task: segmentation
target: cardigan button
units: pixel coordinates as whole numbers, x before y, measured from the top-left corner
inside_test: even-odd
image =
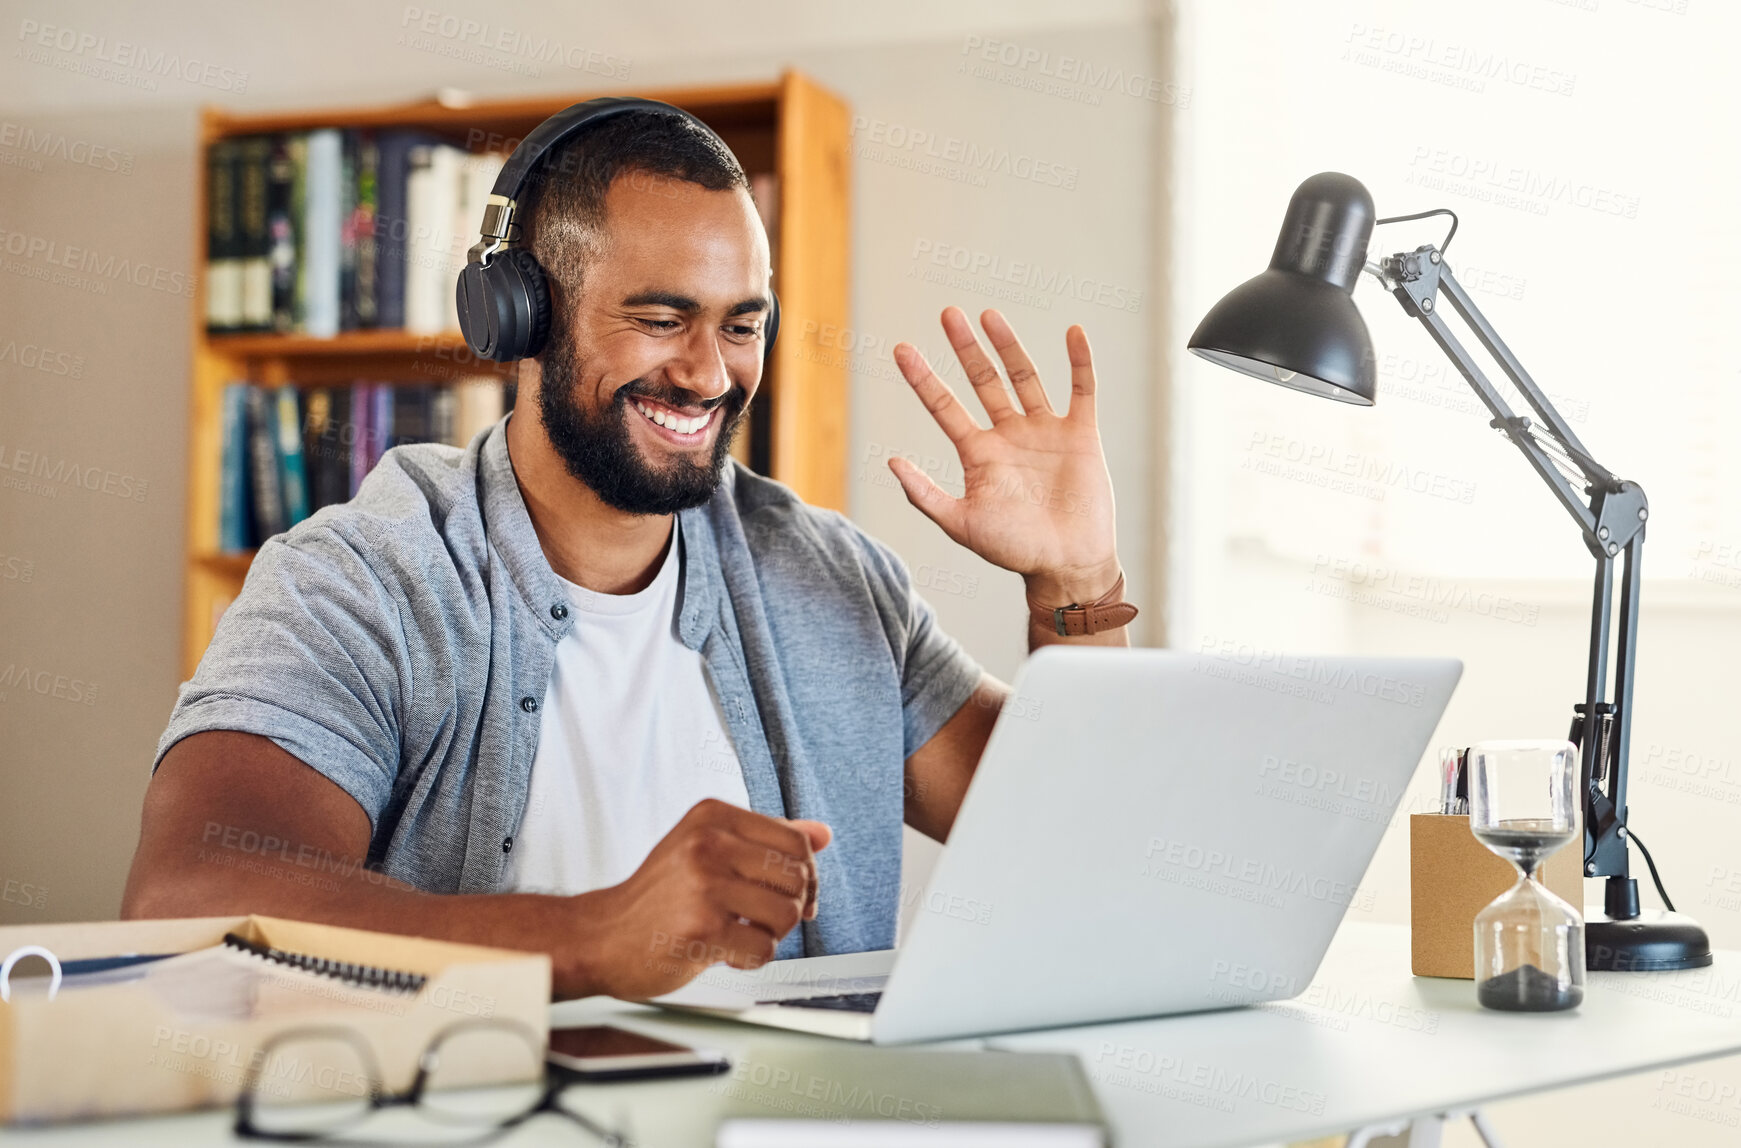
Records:
[[[533,713],[537,711],[539,704],[536,698],[528,695],[524,697],[520,700],[520,705],[523,710],[528,713]]]
[[[568,615],[569,611],[567,606],[562,603],[557,603],[551,606],[550,611],[552,618],[558,621],[564,620]]]

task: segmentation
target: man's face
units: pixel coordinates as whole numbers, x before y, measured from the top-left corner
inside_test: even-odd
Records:
[[[639,514],[667,514],[706,502],[718,485],[734,433],[759,382],[769,295],[769,255],[765,234],[749,196],[740,190],[711,191],[692,183],[631,172],[615,180],[606,196],[606,241],[602,255],[586,266],[579,298],[560,301],[568,310],[569,342],[551,345],[543,357],[539,407],[545,431],[570,472],[616,509]]]

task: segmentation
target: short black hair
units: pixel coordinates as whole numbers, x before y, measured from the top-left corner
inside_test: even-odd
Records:
[[[751,185],[735,155],[715,136],[676,112],[638,110],[622,113],[587,128],[552,151],[527,175],[515,212],[522,222],[523,244],[531,250],[546,273],[553,295],[553,338],[566,330],[566,299],[572,299],[581,286],[585,266],[603,252],[605,240],[605,196],[617,178],[628,175],[687,182],[715,191],[740,188],[749,194]]]

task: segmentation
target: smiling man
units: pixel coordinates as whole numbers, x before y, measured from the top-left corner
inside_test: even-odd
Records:
[[[771,958],[886,948],[894,942],[903,822],[944,841],[1007,691],[940,630],[897,556],[837,515],[732,462],[728,446],[760,381],[770,300],[769,248],[740,166],[718,141],[679,116],[641,111],[604,121],[558,151],[524,203],[528,245],[551,281],[551,332],[540,357],[521,363],[515,411],[461,450],[427,444],[390,450],[350,503],[326,509],[264,546],[162,735],[123,911],[129,917],[254,912],[550,952],[559,995],[655,996],[718,961],[751,968]],[[1073,392],[1067,414],[1055,414],[1013,330],[993,311],[981,321],[1010,374],[1015,402],[959,309],[942,320],[992,425],[982,429],[911,346],[896,348],[901,372],[960,453],[967,489],[953,499],[903,459],[890,463],[912,502],[955,540],[1027,580],[1030,642],[1124,643],[1128,606],[1096,633],[1067,637],[1040,623],[1056,605],[1115,600],[1122,583],[1114,542],[1112,495],[1094,421],[1092,361],[1081,329],[1067,333]]]

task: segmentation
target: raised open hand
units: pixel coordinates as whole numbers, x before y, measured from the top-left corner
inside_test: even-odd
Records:
[[[902,342],[893,351],[898,368],[958,451],[965,481],[962,497],[952,497],[909,460],[894,456],[888,462],[909,500],[951,538],[996,565],[1025,576],[1030,594],[1043,602],[1089,601],[1110,589],[1119,574],[1112,488],[1099,439],[1095,411],[1095,378],[1088,339],[1079,325],[1066,331],[1066,346],[1071,366],[1071,399],[1063,416],[1054,411],[1028,355],[1007,320],[995,309],[982,313],[981,324],[1005,366],[1019,409],[961,309],[951,306],[942,313],[942,327],[992,424],[983,428],[914,346]]]

